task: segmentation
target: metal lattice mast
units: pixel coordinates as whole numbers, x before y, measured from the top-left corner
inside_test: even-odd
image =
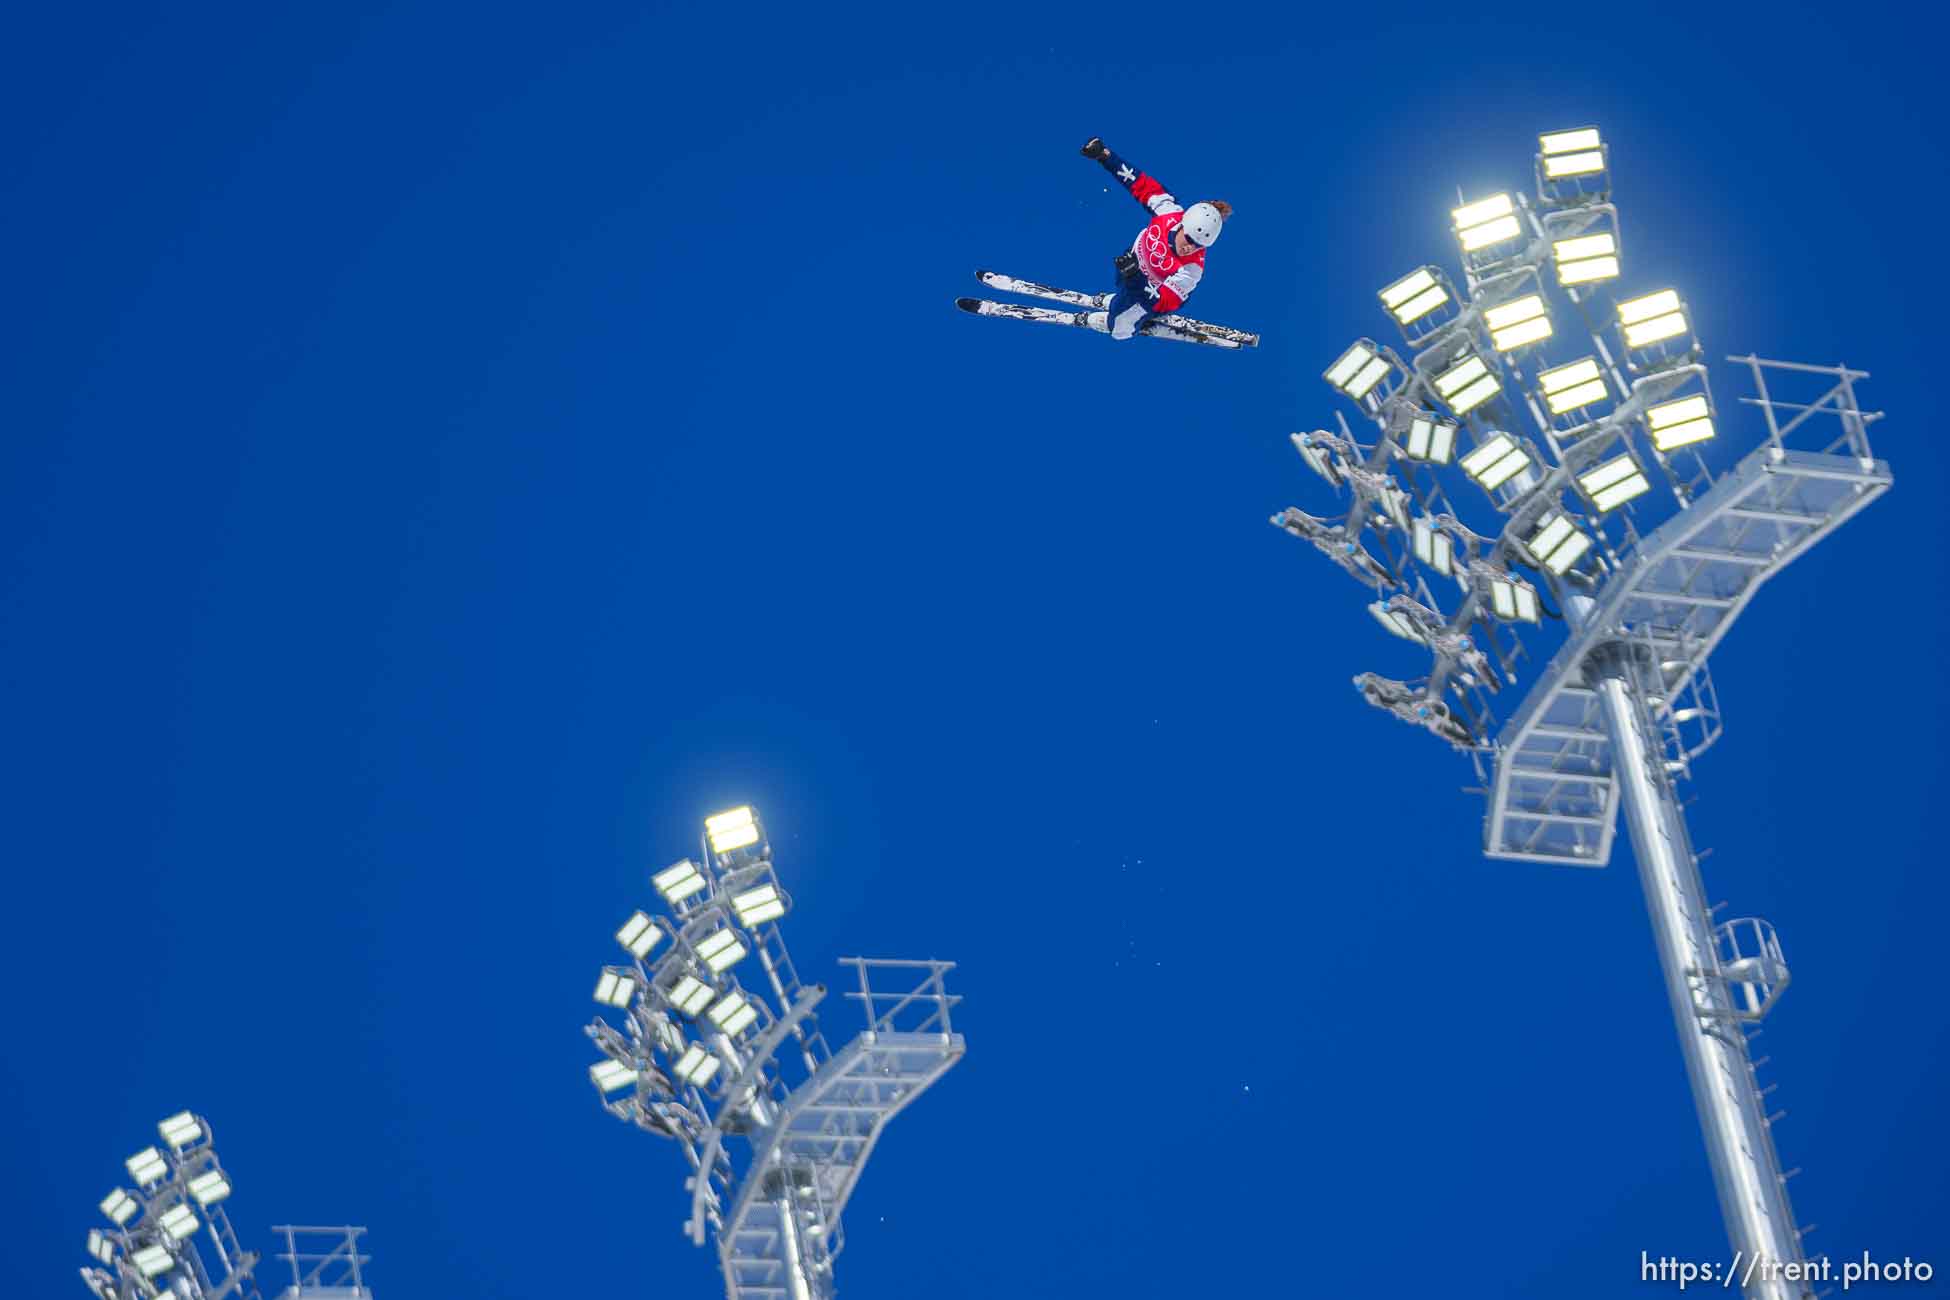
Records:
[[[215,1150],[209,1122],[186,1111],[160,1122],[161,1145],[147,1147],[124,1162],[135,1190],[116,1187],[98,1206],[112,1227],[88,1232],[87,1249],[94,1263],[80,1270],[83,1282],[101,1300],[154,1300],[163,1295],[189,1300],[260,1300],[252,1274],[259,1257],[241,1248],[223,1205],[233,1189]]]
[[[1315,546],[1379,596],[1368,608],[1383,627],[1433,655],[1429,673],[1406,682],[1365,672],[1354,679],[1365,699],[1467,751],[1487,783],[1486,856],[1583,866],[1606,864],[1622,804],[1724,1216],[1750,1300],[1803,1300],[1805,1256],[1780,1166],[1748,1042],[1789,981],[1775,931],[1756,917],[1715,923],[1676,787],[1722,730],[1706,659],[1762,584],[1891,485],[1889,467],[1873,459],[1854,386],[1865,372],[1743,357],[1767,431],[1760,446],[1717,477],[1699,454],[1718,433],[1708,377],[1686,303],[1671,289],[1610,303],[1605,289],[1621,273],[1617,211],[1610,201],[1610,153],[1594,127],[1541,135],[1534,198],[1500,193],[1453,210],[1464,270],[1462,292],[1439,266],[1423,266],[1380,291],[1413,357],[1361,338],[1324,375],[1378,426],[1370,445],[1346,428],[1292,436],[1307,466],[1354,499],[1345,516],[1325,519],[1290,508],[1272,522]],[[1516,627],[1552,619],[1569,633],[1499,729],[1494,703],[1530,658]],[[1487,533],[1463,524],[1434,471],[1454,460],[1504,517]],[[1445,614],[1429,580],[1456,582],[1456,610]],[[1543,361],[1567,339],[1590,350],[1573,360]],[[1812,384],[1805,400],[1786,400],[1787,387]]]
[[[624,1014],[620,1029],[597,1017],[586,1031],[605,1054],[589,1073],[610,1114],[678,1144],[690,1168],[687,1234],[696,1246],[714,1235],[730,1300],[823,1300],[833,1294],[833,1262],[843,1248],[842,1211],[887,1121],[957,1063],[965,1047],[950,1018],[958,999],[944,988],[951,962],[844,958],[856,973],[865,1030],[834,1053],[828,1046],[814,1014],[827,990],[801,984],[777,924],[793,904],[779,884],[762,826],[750,807],[708,817],[699,860],[685,859],[651,877],[671,915],[633,914],[616,934],[632,963],[603,968],[595,1000]],[[752,956],[771,994],[741,984],[736,970]]]

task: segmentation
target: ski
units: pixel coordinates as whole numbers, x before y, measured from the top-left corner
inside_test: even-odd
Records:
[[[1035,321],[1077,327],[1107,333],[1109,325],[1091,320],[1093,314],[1102,319],[1102,313],[1074,312],[1017,304],[1002,303],[971,298],[957,298],[956,305],[962,310],[977,315]],[[1238,350],[1242,345],[1235,341],[1178,327],[1165,318],[1154,318],[1139,323],[1138,332],[1147,336]]]
[[[1106,309],[1113,295],[1109,293],[1089,294],[1055,287],[979,269],[975,275],[983,285],[999,291],[1045,298],[1089,309]]]
[[[976,274],[979,281],[989,288],[1004,292],[1044,298],[1087,309],[1106,309],[1112,296],[1108,293],[1090,294],[1055,287],[979,269]],[[1245,331],[1174,315],[1165,315],[1155,319],[1176,329],[1205,334],[1228,341],[1237,346],[1257,347],[1260,336]]]

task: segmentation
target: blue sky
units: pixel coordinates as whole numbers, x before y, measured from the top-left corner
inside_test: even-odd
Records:
[[[1682,288],[1709,349],[1860,366],[1898,488],[1764,593],[1714,660],[1729,732],[1698,768],[1693,816],[1712,895],[1777,924],[1796,978],[1765,1035],[1797,1209],[1822,1250],[1947,1261],[1940,853],[1929,848],[1943,765],[1926,681],[1943,633],[1933,302],[1916,281],[1946,183],[1932,56],[1892,8],[1601,7],[1551,20],[1430,6],[1334,17],[1222,6],[576,10],[427,5],[38,11],[13,20],[0,96],[15,127],[0,216],[9,248],[0,518],[9,880],[6,1202],[29,1294],[70,1295],[93,1207],[161,1117],[187,1105],[211,1117],[237,1184],[232,1218],[263,1249],[273,1221],[368,1223],[381,1295],[714,1294],[713,1260],[681,1240],[681,1158],[600,1114],[586,1082],[588,989],[615,927],[716,808],[756,803],[799,903],[789,935],[809,979],[851,952],[957,958],[968,1059],[891,1130],[852,1205],[839,1282],[851,1297],[1397,1291],[1540,1297],[1635,1290],[1640,1253],[1723,1257],[1723,1236],[1630,862],[1592,873],[1484,861],[1466,763],[1360,704],[1347,678],[1414,667],[1362,614],[1360,590],[1264,522],[1280,506],[1331,509],[1285,441],[1335,410],[1319,373],[1356,334],[1384,335],[1374,290],[1449,247],[1452,196],[1524,186],[1535,132],[1596,122],[1612,143],[1630,286]],[[977,266],[1096,289],[1142,214],[1074,150],[1094,132],[1186,196],[1237,207],[1189,311],[1263,333],[1257,353],[1110,341],[957,314]]]

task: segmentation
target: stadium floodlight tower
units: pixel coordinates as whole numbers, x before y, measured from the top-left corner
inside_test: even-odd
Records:
[[[134,1191],[118,1186],[98,1206],[111,1227],[88,1232],[86,1248],[94,1263],[81,1269],[82,1280],[100,1300],[156,1300],[164,1296],[193,1300],[258,1299],[252,1272],[258,1256],[241,1248],[222,1204],[232,1192],[231,1182],[216,1154],[209,1122],[185,1110],[159,1123],[161,1145],[145,1147],[125,1162]]]
[[[1499,194],[1462,203],[1452,214],[1464,275],[1462,292],[1440,266],[1423,266],[1379,291],[1411,355],[1361,338],[1324,375],[1377,426],[1372,444],[1326,431],[1292,435],[1305,464],[1354,500],[1338,520],[1287,509],[1272,522],[1309,541],[1377,595],[1369,610],[1387,630],[1433,655],[1428,675],[1405,681],[1363,672],[1354,683],[1368,701],[1466,751],[1487,783],[1486,856],[1583,866],[1607,863],[1622,802],[1723,1212],[1749,1297],[1782,1300],[1810,1295],[1801,1230],[1794,1221],[1747,1041],[1789,980],[1774,929],[1755,917],[1714,923],[1675,786],[1721,731],[1707,658],[1763,583],[1892,485],[1889,467],[1873,458],[1854,387],[1866,372],[1740,357],[1766,430],[1758,446],[1717,476],[1701,454],[1721,430],[1689,307],[1669,288],[1616,300],[1607,291],[1622,269],[1609,150],[1594,127],[1540,135],[1534,196]],[[1498,730],[1492,702],[1528,657],[1519,626],[1564,622],[1569,635]],[[1435,471],[1453,461],[1503,518],[1481,533],[1461,522]],[[1445,614],[1429,584],[1456,583],[1455,611]]]
[[[866,1029],[836,1052],[829,1050],[814,1014],[826,990],[800,983],[777,924],[793,905],[778,879],[761,823],[749,806],[707,817],[699,860],[684,859],[651,877],[670,915],[635,912],[615,934],[631,961],[601,970],[595,1001],[623,1013],[621,1029],[598,1018],[585,1030],[604,1053],[589,1074],[610,1114],[679,1144],[691,1169],[687,1234],[699,1247],[714,1233],[729,1300],[823,1300],[833,1294],[833,1263],[843,1246],[840,1215],[886,1123],[958,1061],[965,1048],[950,1019],[956,998],[943,985],[950,962],[843,958],[854,970]],[[771,995],[741,983],[736,971],[747,956],[755,956]]]
[[[259,1256],[241,1248],[224,1206],[233,1186],[217,1155],[208,1120],[184,1110],[158,1124],[162,1145],[147,1147],[125,1161],[134,1191],[117,1186],[98,1206],[111,1227],[89,1232],[85,1246],[94,1263],[81,1269],[82,1281],[101,1300],[261,1300],[253,1274]],[[372,1300],[359,1269],[370,1258],[358,1253],[356,1241],[365,1228],[280,1228],[293,1269],[293,1283],[280,1300]],[[300,1255],[298,1239],[322,1235],[330,1240],[328,1248]],[[350,1252],[350,1272],[340,1276],[328,1264],[345,1265]],[[300,1274],[299,1260],[316,1265]]]

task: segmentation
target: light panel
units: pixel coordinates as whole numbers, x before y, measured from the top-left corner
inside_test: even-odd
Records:
[[[1544,371],[1539,375],[1540,388],[1548,409],[1555,416],[1609,399],[1609,392],[1596,360],[1588,357],[1575,362]]]
[[[637,1072],[620,1062],[610,1059],[606,1059],[590,1067],[590,1077],[599,1089],[606,1094],[633,1084],[637,1078]]]
[[[714,990],[691,974],[684,974],[669,992],[669,1001],[685,1014],[695,1017],[713,997]]]
[[[1689,328],[1677,292],[1665,290],[1617,304],[1617,310],[1627,346],[1636,349],[1685,333]]]
[[[1498,351],[1507,352],[1550,336],[1552,329],[1541,295],[1531,294],[1488,309],[1483,314],[1491,333],[1492,344]]]
[[[709,1009],[708,1018],[727,1034],[734,1037],[755,1021],[758,1013],[741,994],[734,992]]]
[[[1600,137],[1596,127],[1541,134],[1539,138],[1546,178],[1560,179],[1602,172],[1606,166]]]
[[[148,1147],[129,1158],[125,1163],[131,1177],[141,1186],[145,1187],[161,1179],[167,1171],[167,1164],[159,1151],[153,1147]]]
[[[653,884],[668,903],[674,906],[683,900],[707,888],[707,882],[691,860],[685,859],[657,873],[652,878]]]
[[[1498,432],[1463,457],[1461,465],[1466,474],[1486,490],[1495,490],[1529,465],[1529,456],[1508,434]]]
[[[636,988],[636,980],[632,977],[605,969],[601,974],[594,992],[594,1000],[601,1004],[617,1008],[628,1007]]]
[[[1578,482],[1601,513],[1609,510],[1648,491],[1651,485],[1629,453],[1609,460],[1578,476]]]
[[[1369,604],[1368,609],[1371,615],[1389,632],[1404,639],[1419,642],[1423,641],[1421,635],[1408,620],[1386,607],[1385,603],[1377,601]]]
[[[1489,583],[1493,612],[1501,619],[1535,623],[1539,621],[1539,606],[1535,590],[1526,583],[1507,578],[1496,578]]]
[[[1560,283],[1567,286],[1614,278],[1620,273],[1616,238],[1610,232],[1553,241],[1553,257]]]
[[[1572,130],[1540,134],[1540,151],[1547,156],[1597,149],[1601,146],[1598,128],[1589,127]]]
[[[1496,394],[1501,389],[1497,379],[1480,357],[1472,354],[1435,377],[1434,383],[1437,390],[1458,416],[1465,415]]]
[[[1449,300],[1449,295],[1431,271],[1425,266],[1380,291],[1379,297],[1399,324],[1406,326],[1436,310]]]
[[[1434,527],[1427,519],[1418,517],[1413,522],[1411,531],[1414,554],[1421,562],[1443,576],[1450,576],[1453,572],[1453,541],[1447,533]]]
[[[1591,546],[1590,538],[1579,531],[1568,517],[1560,514],[1551,514],[1544,518],[1527,543],[1528,549],[1549,572],[1559,576],[1568,571]]]
[[[1404,453],[1409,459],[1447,465],[1453,453],[1457,427],[1418,415],[1412,419],[1402,445]]]
[[[1521,225],[1514,213],[1514,204],[1506,192],[1452,210],[1454,228],[1465,252],[1473,252],[1517,237],[1521,232]]]
[[[206,1207],[221,1202],[231,1194],[232,1188],[222,1172],[212,1169],[190,1180],[187,1185],[189,1192],[199,1205]]]
[[[112,1262],[116,1250],[114,1241],[106,1235],[95,1229],[90,1229],[87,1238],[87,1252],[101,1263],[107,1264]]]
[[[615,934],[618,942],[636,958],[641,959],[647,956],[662,938],[662,932],[648,915],[641,911],[636,911]]]
[[[1364,341],[1356,341],[1324,375],[1330,384],[1357,401],[1365,398],[1388,373],[1391,368],[1389,361]]]
[[[1653,406],[1646,412],[1646,420],[1655,448],[1664,452],[1711,438],[1715,435],[1709,403],[1704,395],[1695,395]]]
[[[747,805],[706,817],[705,824],[712,853],[721,855],[757,843],[761,836],[752,809]]]
[[[122,1188],[116,1188],[98,1204],[102,1214],[119,1227],[124,1226],[135,1216],[139,1208],[139,1202]]]
[[[179,1149],[196,1141],[204,1135],[203,1127],[189,1111],[183,1111],[160,1122],[158,1128],[162,1138],[172,1146]]]
[[[1558,268],[1558,284],[1563,285],[1588,285],[1593,281],[1610,281],[1618,278],[1618,239],[1610,234],[1582,234],[1571,240],[1557,240],[1550,247],[1550,255]]]
[[[680,1054],[686,1042],[680,1029],[668,1018],[660,1017],[654,1022],[659,1041],[667,1053],[673,1056]]]
[[[673,1067],[673,1073],[679,1078],[700,1087],[716,1074],[720,1064],[719,1059],[696,1044],[692,1044]]]
[[[734,932],[728,928],[716,931],[696,945],[696,951],[713,973],[720,973],[744,957],[748,951],[738,940]]]
[[[1307,465],[1318,475],[1336,487],[1340,485],[1341,480],[1324,450],[1313,445],[1306,434],[1297,432],[1290,434],[1290,439]]]
[[[131,1256],[131,1260],[144,1277],[154,1277],[171,1267],[173,1261],[168,1249],[158,1245],[151,1245],[138,1250]]]
[[[185,1205],[177,1204],[163,1213],[158,1222],[161,1229],[174,1241],[183,1241],[195,1233],[200,1225],[193,1212]]]
[[[732,905],[739,922],[749,928],[777,919],[785,913],[785,905],[775,886],[768,884],[733,896]]]

